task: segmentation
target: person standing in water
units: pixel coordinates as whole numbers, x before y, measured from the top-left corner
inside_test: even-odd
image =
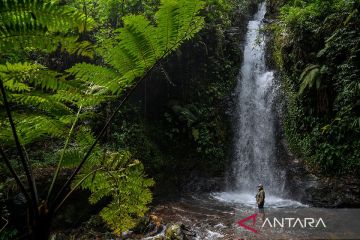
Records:
[[[256,201],[259,209],[262,209],[264,207],[265,199],[265,193],[264,188],[262,184],[259,184],[258,187],[258,193],[256,195]]]

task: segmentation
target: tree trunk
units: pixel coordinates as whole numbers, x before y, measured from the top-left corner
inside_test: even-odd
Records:
[[[35,240],[48,240],[50,237],[51,229],[53,218],[53,214],[49,213],[47,206],[47,204],[42,203],[39,208],[39,214],[38,216],[33,218],[33,220],[32,221],[30,217],[29,232],[30,238],[28,239]]]

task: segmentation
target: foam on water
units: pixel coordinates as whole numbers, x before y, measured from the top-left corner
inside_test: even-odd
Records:
[[[217,200],[221,202],[230,203],[234,204],[240,207],[246,207],[255,208],[257,207],[255,201],[255,195],[253,194],[248,193],[230,192],[217,192],[219,193],[215,193],[211,194],[212,197]],[[265,207],[272,208],[286,208],[290,207],[293,208],[303,207],[307,207],[307,206],[297,201],[292,200],[288,199],[284,199],[276,196],[271,195],[267,195],[265,201]]]

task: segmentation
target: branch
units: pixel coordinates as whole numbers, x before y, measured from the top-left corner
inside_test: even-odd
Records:
[[[0,233],[3,231],[8,224],[9,222],[6,218],[2,217],[1,218],[6,222],[5,225],[0,229]]]
[[[20,157],[21,162],[23,166],[27,180],[29,185],[34,214],[38,216],[38,197],[35,183],[31,169],[28,162],[23,153],[21,145],[19,140],[14,122],[12,117],[10,108],[9,107],[9,103],[7,100],[5,89],[2,81],[0,79],[0,89],[3,96],[4,104],[6,111],[10,124],[12,131],[13,136],[15,141],[17,150]]]

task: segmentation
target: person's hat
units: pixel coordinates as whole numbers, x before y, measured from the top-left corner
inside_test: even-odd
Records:
[[[263,187],[263,185],[261,184],[259,184],[258,187]]]

